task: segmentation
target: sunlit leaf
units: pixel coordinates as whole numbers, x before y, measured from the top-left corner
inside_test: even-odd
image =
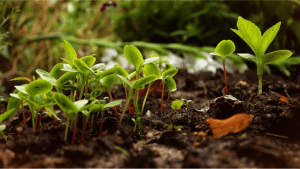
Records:
[[[64,46],[65,52],[68,58],[69,62],[70,65],[73,66],[73,60],[76,59],[77,59],[77,55],[75,50],[74,49],[71,44],[64,40]]]
[[[108,103],[104,105],[104,108],[113,107],[118,105],[122,103],[122,100],[115,100],[115,101]]]
[[[56,102],[61,109],[69,113],[77,113],[78,111],[78,109],[77,108],[69,98],[63,94],[59,93],[54,93],[53,96]]]
[[[30,95],[33,96],[47,93],[51,91],[53,87],[53,86],[50,82],[46,82],[48,81],[41,79],[37,79],[39,80],[36,80],[30,83],[25,87],[25,91]]]
[[[125,57],[129,63],[133,65],[136,69],[142,65],[144,61],[144,60],[141,53],[135,46],[131,45],[127,45],[124,47],[124,51]]]
[[[52,78],[57,78],[62,72],[62,70],[61,70],[64,66],[64,64],[63,63],[59,63],[55,65],[52,69],[50,73],[50,76],[54,77]]]
[[[271,52],[262,56],[262,61],[263,65],[267,64],[281,61],[291,56],[292,54],[292,52],[288,50],[279,50],[277,51]]]

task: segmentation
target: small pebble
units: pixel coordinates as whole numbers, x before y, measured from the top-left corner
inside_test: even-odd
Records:
[[[239,83],[240,85],[245,87],[246,85],[247,87],[247,82],[241,80],[240,82],[239,80]]]
[[[182,132],[181,128],[179,128],[178,127],[177,132]]]
[[[148,132],[146,135],[147,138],[152,138],[153,136],[153,134]]]
[[[151,118],[151,111],[149,109],[146,113],[146,117],[148,118]]]

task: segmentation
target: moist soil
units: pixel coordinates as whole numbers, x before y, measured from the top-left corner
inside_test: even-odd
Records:
[[[171,93],[168,110],[165,110],[168,91],[164,93],[163,111],[160,110],[161,91],[153,92],[149,96],[146,103],[144,114],[141,118],[142,126],[142,132],[133,132],[134,123],[131,119],[132,115],[127,112],[120,126],[119,119],[116,115],[114,109],[107,108],[104,114],[102,130],[102,136],[99,136],[100,116],[96,116],[92,132],[90,122],[87,126],[82,144],[79,143],[83,127],[83,116],[80,112],[78,119],[75,145],[71,146],[72,130],[68,134],[68,141],[64,142],[65,116],[57,106],[56,111],[61,121],[46,115],[41,116],[42,126],[40,130],[32,130],[31,119],[24,125],[19,122],[24,120],[21,111],[9,122],[5,120],[6,128],[5,133],[8,137],[8,144],[4,139],[0,139],[0,168],[13,167],[57,167],[61,168],[86,167],[108,167],[137,168],[164,167],[173,168],[186,167],[190,168],[199,167],[296,167],[300,168],[300,76],[287,79],[279,76],[263,74],[263,94],[258,96],[258,79],[255,71],[249,70],[242,74],[238,73],[228,74],[229,86],[229,95],[224,96],[222,92],[224,86],[224,73],[219,69],[216,74],[189,74],[184,70],[180,70],[174,78],[177,84],[177,91]],[[231,133],[219,138],[215,138],[206,119],[210,118],[225,119],[239,113],[246,113],[253,117],[252,123],[245,129],[236,133]],[[172,119],[174,112],[171,108],[171,103],[175,98],[195,101],[183,106],[175,112],[176,119],[174,124],[184,128],[174,132],[163,124],[172,124]],[[123,87],[112,88],[113,99],[123,99],[122,105],[117,108],[120,116],[126,103]],[[140,95],[140,106],[144,98]],[[105,91],[101,96],[109,96]],[[0,108],[2,114],[6,109]],[[140,140],[142,134],[144,142]]]

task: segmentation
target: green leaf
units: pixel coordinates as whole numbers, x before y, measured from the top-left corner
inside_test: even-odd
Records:
[[[158,57],[152,57],[145,59],[145,60],[143,64],[144,65],[154,62],[160,58]]]
[[[71,90],[71,89],[79,91],[81,90],[77,87],[75,86],[77,85],[73,85],[70,84],[62,86],[62,89],[67,90]]]
[[[59,78],[56,82],[57,87],[58,86],[62,86],[63,85],[73,78],[73,77],[77,74],[72,72],[68,72],[66,73]]]
[[[126,70],[121,67],[117,65],[115,65],[115,66],[111,68],[106,70],[100,74],[100,79],[104,78],[105,77],[115,73],[123,76],[127,78],[128,76],[128,72],[127,74]]]
[[[47,81],[51,83],[52,85],[56,86],[56,82],[57,80],[53,77],[50,75],[51,74],[43,70],[39,69],[37,69],[36,72],[42,79]]]
[[[166,85],[169,89],[169,93],[170,93],[175,90],[176,90],[176,83],[172,77],[168,76],[167,76],[165,80]]]
[[[14,86],[17,90],[27,95],[28,95],[28,94],[25,89],[27,85],[26,86],[24,85],[20,86]]]
[[[150,76],[146,76],[142,78],[141,78],[138,80],[134,81],[133,85],[132,83],[132,88],[134,89],[140,86],[143,86],[155,80],[156,78],[156,76],[154,75],[148,75]]]
[[[115,100],[115,101],[108,103],[104,105],[104,108],[113,107],[118,105],[122,103],[122,100]]]
[[[281,22],[279,22],[270,28],[263,34],[261,46],[261,56],[264,55],[271,42],[273,41],[278,32],[280,28]]]
[[[92,70],[97,71],[98,69],[98,71],[103,69],[105,66],[105,64],[104,63],[100,63],[98,64],[97,64],[91,67]]]
[[[131,64],[137,69],[143,64],[144,60],[141,53],[135,46],[131,45],[127,45],[124,47],[124,51],[125,57],[130,64]]]
[[[22,99],[17,95],[19,94],[11,93],[10,92],[10,96],[20,100]]]
[[[129,80],[133,79],[136,75],[136,71],[133,72],[128,75],[128,80]]]
[[[238,55],[244,58],[252,61],[256,63],[258,63],[257,58],[257,57],[247,53],[238,53]]]
[[[61,59],[67,63],[67,64],[71,66],[72,65],[73,65],[69,60],[62,58]]]
[[[101,106],[97,104],[93,104],[89,109],[90,112],[98,112],[100,110]]]
[[[132,88],[132,86],[128,80],[127,79],[127,78],[121,75],[119,75],[115,73],[115,76],[119,78],[121,80],[131,88]]]
[[[62,72],[61,68],[62,70],[64,66],[64,64],[63,63],[59,63],[55,65],[52,69],[50,73],[50,76],[54,77],[52,78],[57,78]]]
[[[92,55],[88,56],[86,56],[79,59],[83,61],[84,61],[88,67],[89,67],[93,66],[96,60],[96,58]]]
[[[64,46],[65,52],[67,56],[68,60],[69,58],[69,63],[72,67],[73,65],[73,60],[76,59],[77,59],[77,55],[75,50],[74,49],[71,44],[64,40]]]
[[[36,80],[30,83],[26,86],[25,90],[29,95],[33,96],[47,93],[51,91],[53,87],[53,86],[50,82],[46,82],[48,81],[41,79],[37,79],[39,80]]]
[[[5,130],[6,126],[4,125],[0,125],[0,132],[3,132]]]
[[[169,76],[173,77],[178,71],[179,70],[175,68],[171,68],[167,70],[162,73],[163,80],[164,79],[167,77],[165,76]]]
[[[15,108],[13,108],[9,110],[0,115],[0,123],[1,123],[6,119],[14,112]]]
[[[173,101],[171,106],[172,108],[172,109],[176,110],[180,109],[180,108],[183,104],[184,102],[181,100],[176,100],[174,101]]]
[[[86,110],[82,110],[81,112],[88,118],[89,118],[91,112]]]
[[[90,94],[90,96],[95,97],[95,98],[101,95],[102,94],[102,90],[100,89],[96,89],[98,90],[93,90]],[[95,95],[96,92],[96,97]]]
[[[262,38],[260,29],[254,24],[251,22],[242,18],[243,17],[238,17],[238,19],[237,26],[239,30],[231,29],[233,31],[245,41],[254,52],[257,55],[255,56],[259,56],[260,52],[260,47]]]
[[[103,80],[102,84],[108,88],[109,90],[110,88],[113,84],[114,84],[116,80],[116,76],[114,74],[110,74],[112,75],[109,75],[103,78]]]
[[[291,56],[292,54],[292,52],[288,50],[279,50],[277,51],[276,51],[266,54],[262,56],[262,64],[264,65],[266,64],[278,62],[283,60]]]
[[[63,94],[59,93],[54,93],[53,96],[56,102],[60,108],[68,113],[77,113],[78,111],[78,109],[77,108],[69,98]]]
[[[24,80],[28,81],[30,84],[31,80],[31,79],[27,77],[18,77],[16,78],[10,79],[10,81]]]
[[[79,111],[88,103],[88,100],[80,100],[78,101],[77,101],[73,103],[77,108]]]
[[[83,72],[85,73],[83,74],[88,74],[90,70],[89,69],[88,65],[83,61],[79,59],[75,59],[74,58],[73,63],[77,69]],[[92,73],[92,70],[91,71]]]
[[[151,75],[155,75],[157,78],[158,80],[161,76],[161,72],[160,69],[156,65],[152,63],[149,63],[145,65],[143,71],[145,76]]]
[[[12,119],[12,118],[17,112],[22,102],[18,95],[17,94],[13,94],[17,96],[15,97],[11,97],[9,98],[6,110],[9,110],[14,108],[14,110],[9,117],[9,120]],[[17,97],[19,98],[16,98]]]
[[[61,69],[62,71],[71,72],[77,73],[81,71],[78,70],[73,68],[68,64],[63,64],[63,68]]]
[[[221,56],[223,61],[225,60],[225,57],[231,54],[235,51],[235,44],[230,40],[222,40],[217,46],[215,50],[215,52]]]

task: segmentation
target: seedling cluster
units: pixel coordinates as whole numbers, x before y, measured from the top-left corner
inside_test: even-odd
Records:
[[[92,55],[78,58],[74,48],[66,41],[64,41],[64,47],[67,58],[61,58],[63,62],[56,64],[49,73],[38,68],[36,71],[40,78],[33,77],[32,79],[24,77],[19,77],[11,80],[25,80],[29,83],[17,86],[14,93],[9,94],[12,96],[9,100],[6,112],[0,116],[0,123],[6,119],[11,119],[21,107],[23,114],[23,123],[26,124],[25,113],[24,115],[25,108],[30,109],[31,115],[32,127],[38,130],[42,127],[41,117],[44,111],[50,116],[54,116],[56,119],[61,120],[55,113],[54,106],[57,105],[61,108],[66,118],[66,123],[64,139],[67,141],[67,135],[69,130],[73,130],[72,145],[75,143],[75,135],[77,131],[78,115],[80,113],[84,114],[83,127],[83,131],[80,140],[81,144],[87,124],[90,123],[90,130],[93,130],[94,117],[100,114],[101,118],[101,122],[98,136],[102,136],[102,126],[105,108],[113,107],[116,115],[119,116],[117,106],[121,104],[122,100],[114,100],[111,93],[111,89],[117,80],[121,81],[123,85],[126,97],[126,103],[120,117],[119,123],[121,126],[127,107],[132,117],[136,114],[136,119],[132,118],[135,124],[134,131],[138,128],[142,139],[142,131],[141,116],[143,116],[144,108],[151,86],[157,81],[161,81],[162,92],[160,110],[163,111],[163,101],[165,86],[169,88],[166,109],[168,109],[169,98],[171,93],[176,91],[176,84],[173,77],[179,70],[171,67],[162,71],[160,66],[161,62],[160,58],[155,56],[144,59],[140,51],[133,45],[126,45],[124,48],[125,57],[130,64],[134,66],[135,71],[130,74],[124,69],[118,65],[104,71],[105,64],[101,63],[95,64],[97,58]],[[262,94],[262,82],[263,68],[266,64],[281,61],[291,56],[292,52],[288,50],[280,50],[265,54],[268,47],[275,37],[280,27],[280,22],[275,25],[268,30],[261,36],[260,30],[251,22],[239,17],[237,24],[239,30],[231,29],[250,46],[255,55],[247,54],[238,54],[245,58],[250,59],[257,64],[257,72],[259,79],[259,94]],[[228,89],[225,65],[225,61],[226,57],[235,51],[235,44],[230,40],[223,40],[217,46],[213,54],[221,57],[223,62],[225,82],[225,94],[228,94]],[[188,111],[188,103],[192,101],[183,99],[173,101],[171,106],[174,114],[172,118],[173,124],[164,124],[174,131],[182,126],[175,126],[176,111],[185,103]],[[148,88],[140,111],[138,103],[139,95],[139,91],[145,88],[148,84]],[[106,103],[106,98],[101,95],[104,88],[106,88],[109,95],[110,102]],[[5,125],[0,125],[0,134],[6,139],[4,133]],[[69,95],[63,94],[69,89]]]

